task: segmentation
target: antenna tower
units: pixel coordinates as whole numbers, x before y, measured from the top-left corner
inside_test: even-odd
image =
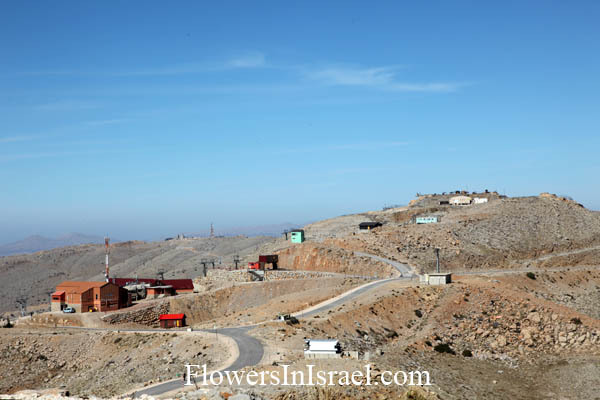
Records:
[[[109,237],[105,237],[105,276],[106,282],[109,282],[109,256],[110,250],[109,241],[110,241]]]
[[[210,230],[210,237],[213,238],[214,236],[214,228],[213,223],[211,223]]]
[[[160,268],[157,272],[157,276],[158,278],[161,282],[161,285],[164,278],[165,270],[161,269]]]

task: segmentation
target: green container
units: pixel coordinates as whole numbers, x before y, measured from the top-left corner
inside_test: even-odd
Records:
[[[305,239],[303,230],[298,230],[300,231],[295,231],[291,232],[291,242],[294,243],[300,243],[304,242]]]

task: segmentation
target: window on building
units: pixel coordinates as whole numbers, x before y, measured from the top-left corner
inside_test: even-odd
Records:
[[[98,294],[96,294],[96,301],[98,298]]]

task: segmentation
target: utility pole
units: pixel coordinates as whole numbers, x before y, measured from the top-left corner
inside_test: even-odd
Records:
[[[210,237],[213,238],[214,236],[214,228],[213,223],[211,223],[210,228]]]
[[[109,282],[109,254],[110,250],[109,243],[110,239],[109,237],[105,237],[105,276],[106,282]]]
[[[20,295],[16,300],[16,302],[19,307],[21,312],[21,316],[23,316],[24,317],[26,313],[27,303],[27,297],[24,295]]]
[[[436,255],[436,269],[437,273],[440,273],[440,268],[439,251],[440,250],[439,248],[435,248],[434,250]]]
[[[233,262],[235,263],[235,267],[236,271],[238,269],[238,265],[240,262],[241,261],[239,255],[235,254],[237,255],[234,255]]]

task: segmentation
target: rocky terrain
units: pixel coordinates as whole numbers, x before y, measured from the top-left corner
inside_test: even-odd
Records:
[[[60,247],[72,246],[84,244],[100,244],[104,243],[104,238],[95,236],[86,235],[78,233],[72,233],[56,238],[49,238],[38,235],[30,236],[24,239],[11,243],[0,245],[0,256],[5,256],[19,254],[23,254],[48,250]]]
[[[110,257],[111,277],[128,277],[136,274],[140,277],[156,277],[159,270],[164,271],[165,278],[193,278],[203,273],[199,261],[205,258],[217,259],[217,266],[233,265],[233,256],[238,253],[241,258],[254,251],[260,244],[274,240],[269,237],[229,237],[175,240],[148,243],[136,241],[115,243],[111,244]],[[11,282],[11,286],[5,286],[0,293],[0,313],[17,309],[15,301],[19,296],[25,296],[28,300],[28,305],[48,304],[49,297],[57,284],[66,280],[103,280],[104,266],[104,245],[89,244],[61,248],[29,254],[0,257],[0,280]]]
[[[41,329],[34,331],[26,331],[15,328],[9,331],[5,329],[0,331],[0,362],[5,366],[0,373],[0,393],[9,393],[23,389],[66,386],[70,393],[82,396],[94,394],[98,396],[107,397],[122,393],[146,383],[169,379],[184,370],[183,364],[192,360],[200,364],[206,363],[216,367],[228,358],[228,352],[224,346],[199,334],[195,336],[166,333],[121,333],[53,330]]]
[[[574,201],[547,194],[537,196],[518,198],[503,198],[493,195],[488,203],[465,206],[439,205],[447,196],[428,196],[414,202],[409,206],[391,213],[382,213],[376,217],[385,223],[381,228],[377,228],[368,234],[361,234],[325,239],[325,243],[351,250],[359,250],[408,263],[424,271],[432,271],[435,264],[434,248],[439,248],[443,266],[446,270],[455,271],[526,267],[540,257],[546,256],[542,266],[559,266],[571,257],[581,266],[585,261],[593,264],[593,257],[588,254],[589,249],[597,251],[600,244],[600,212],[587,210]],[[431,224],[415,224],[412,220],[418,216],[439,216],[442,222]],[[555,260],[552,254],[563,255]]]
[[[156,327],[160,313],[183,312],[195,328],[247,326],[248,335],[258,339],[265,350],[260,364],[245,370],[277,370],[284,364],[303,371],[309,362],[303,356],[304,338],[335,338],[357,358],[315,361],[322,369],[361,369],[366,362],[372,364],[374,378],[384,370],[427,370],[432,374],[433,386],[414,390],[406,387],[272,387],[222,386],[167,394],[180,399],[305,399],[357,398],[456,399],[474,398],[499,399],[594,399],[600,391],[600,213],[588,210],[571,199],[548,194],[511,199],[494,193],[481,193],[489,202],[461,207],[443,204],[451,195],[425,195],[413,200],[408,206],[339,217],[313,223],[305,227],[307,242],[295,245],[281,238],[221,238],[153,243],[129,243],[114,247],[115,271],[120,274],[149,273],[157,266],[169,266],[171,276],[192,276],[198,293],[143,301],[131,308],[110,313],[68,316],[48,313],[19,321],[16,330],[2,329],[5,359],[22,366],[45,348],[40,339],[35,345],[30,339],[43,334],[49,343],[62,342],[37,362],[69,372],[69,363],[59,368],[51,355],[63,351],[72,359],[90,364],[89,376],[80,372],[43,374],[41,368],[22,368],[22,385],[4,375],[0,379],[10,391],[58,387],[61,379],[78,394],[109,396],[148,381],[173,377],[175,372],[163,370],[190,356],[184,350],[192,345],[181,337],[162,339],[162,334],[154,333],[147,345],[164,352],[152,357],[142,338],[129,333],[127,346],[117,348],[119,333],[74,331],[53,333],[53,324],[119,329]],[[397,278],[400,274],[386,261],[367,256],[375,255],[407,264],[417,271],[432,271],[435,247],[440,249],[442,269],[453,271],[452,285],[425,286],[416,278],[391,279],[340,302],[331,298],[381,278]],[[245,270],[235,270],[225,259],[237,251],[244,263],[256,260],[259,254],[278,254],[282,271],[267,271],[267,280],[259,281]],[[204,277],[198,262],[204,257],[225,257],[224,261]],[[332,305],[325,311],[304,314],[308,307],[329,299]],[[438,216],[439,223],[418,225],[413,222],[417,216]],[[384,225],[369,231],[359,231],[358,222],[377,221]],[[276,314],[297,312],[297,322],[274,321]],[[198,356],[217,364],[221,358],[209,349]],[[86,253],[85,246],[63,249],[65,255]],[[111,376],[110,362],[131,373]],[[93,363],[95,350],[113,354]],[[136,368],[121,360],[136,355]],[[97,384],[98,376],[109,382],[106,390]],[[71,339],[78,352],[70,353]],[[140,365],[155,366],[153,373]],[[170,355],[174,363],[164,363]],[[48,251],[37,255],[48,258]]]

